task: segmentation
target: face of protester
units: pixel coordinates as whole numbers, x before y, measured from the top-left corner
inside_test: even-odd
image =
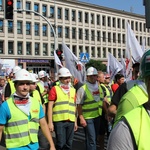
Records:
[[[133,68],[132,75],[133,80],[136,80],[138,78],[139,74],[139,66],[135,66],[137,67]]]
[[[28,81],[18,81],[15,83],[16,93],[17,95],[23,97],[27,97],[25,96],[29,93],[30,87],[30,82]]]
[[[98,76],[97,80],[98,80],[99,83],[104,83],[105,80],[104,75],[103,73],[99,73]]]
[[[5,79],[0,79],[0,86],[3,87],[5,86]]]
[[[105,80],[105,84],[109,84],[110,82],[110,77],[106,77]]]
[[[31,82],[33,83],[30,83],[30,91],[34,91],[36,89],[37,85],[35,82]]]
[[[97,80],[98,76],[99,75],[88,75],[87,77],[87,81],[92,84],[95,84]]]
[[[63,85],[68,85],[71,81],[71,77],[70,76],[68,77],[62,77],[59,79],[61,83],[65,84]]]
[[[120,85],[124,83],[125,78],[123,77],[121,77],[121,78],[117,80],[117,83]]]

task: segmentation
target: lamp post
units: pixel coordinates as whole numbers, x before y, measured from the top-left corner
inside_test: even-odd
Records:
[[[54,35],[54,50],[58,49],[57,36],[53,27],[50,22],[49,20],[48,22],[48,19],[39,13],[35,11],[31,10],[22,9],[18,9],[13,11],[20,12],[30,12],[40,16],[41,17],[46,21],[52,30]],[[55,69],[55,79],[57,79],[57,75],[58,69],[56,62],[55,65],[56,66]]]

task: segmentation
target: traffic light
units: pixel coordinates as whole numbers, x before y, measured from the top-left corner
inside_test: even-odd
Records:
[[[5,0],[5,18],[8,19],[13,19],[13,0]]]
[[[63,51],[61,50],[56,50],[56,53],[58,57],[60,60],[61,62],[63,58],[62,55]]]

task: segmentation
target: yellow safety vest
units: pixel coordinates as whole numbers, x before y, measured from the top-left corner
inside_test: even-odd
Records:
[[[11,79],[8,83],[10,84],[11,94],[12,96],[13,92],[14,94],[16,90],[14,84],[14,83]]]
[[[143,106],[140,106],[136,108],[125,115],[124,116],[126,119],[128,123],[129,127],[130,128],[131,128],[134,138],[136,146],[138,150],[149,150],[150,148],[150,140],[149,142],[150,136],[150,117],[147,112]]]
[[[99,86],[100,100],[97,102],[95,101],[93,96],[91,92],[88,88],[86,84],[85,84],[82,86],[85,92],[87,97],[86,98],[83,103],[82,108],[82,112],[85,119],[89,119],[98,117],[98,116],[102,115],[102,107],[104,96],[103,91],[101,87],[102,86]]]
[[[41,98],[39,93],[38,90],[34,90],[33,92],[33,96],[32,97],[36,99],[40,102],[41,105],[42,103]]]
[[[27,115],[19,109],[16,106],[12,97],[11,97],[6,101],[7,103],[10,111],[11,117],[8,121],[6,125],[4,130],[6,143],[6,147],[9,148],[15,148],[25,146],[31,143],[33,143],[38,142],[38,138],[37,138],[39,126],[39,119],[40,107],[40,103],[35,99],[31,97],[30,96],[31,100],[30,112],[31,116],[30,120],[29,120]]]
[[[60,86],[55,85],[57,86],[55,86],[57,97],[57,98],[54,104],[53,111],[53,121],[55,122],[60,121],[64,121],[69,120],[73,122],[75,121],[75,112],[76,108],[75,103],[75,90],[72,86],[70,89],[70,91],[69,95],[64,93],[60,87]]]

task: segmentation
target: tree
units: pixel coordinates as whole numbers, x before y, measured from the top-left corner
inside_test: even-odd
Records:
[[[92,66],[93,67],[97,69],[99,71],[100,70],[104,72],[106,72],[106,65],[101,62],[100,60],[96,60],[90,59],[90,61],[85,65],[86,69]]]

